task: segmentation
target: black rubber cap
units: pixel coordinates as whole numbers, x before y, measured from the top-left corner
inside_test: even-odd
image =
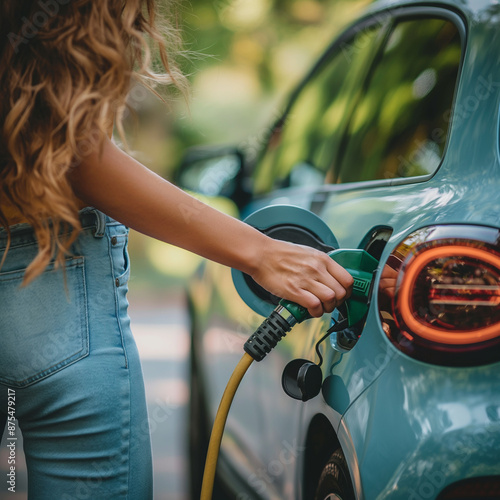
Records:
[[[322,372],[320,367],[314,363],[304,359],[295,359],[288,363],[285,368],[282,375],[282,386],[286,394],[294,399],[303,401],[307,401],[318,395],[321,389],[322,381]]]

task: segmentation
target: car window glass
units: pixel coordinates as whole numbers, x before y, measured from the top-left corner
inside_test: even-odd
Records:
[[[254,178],[256,192],[266,191],[276,187],[291,185],[317,185],[323,183],[325,173],[331,164],[346,125],[345,120],[351,114],[357,93],[361,92],[361,85],[374,52],[381,41],[382,21],[375,25],[359,30],[353,38],[339,44],[336,52],[324,61],[301,91],[281,123],[274,129]]]
[[[373,66],[365,84],[365,90],[351,118],[331,170],[330,182],[348,182],[427,175],[436,171],[443,156],[449,124],[453,97],[461,56],[461,43],[459,33],[455,25],[446,19],[423,19],[401,21],[394,26],[380,57]]]

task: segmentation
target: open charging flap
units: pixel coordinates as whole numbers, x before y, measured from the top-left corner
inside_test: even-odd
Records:
[[[287,205],[272,205],[256,211],[246,218],[245,222],[272,238],[312,247],[324,252],[329,252],[339,248],[336,238],[326,223],[316,215],[308,210],[299,207]],[[268,292],[254,281],[251,277],[240,271],[232,269],[232,276],[235,287],[239,295],[250,308],[261,315],[267,317],[279,303],[280,298]]]

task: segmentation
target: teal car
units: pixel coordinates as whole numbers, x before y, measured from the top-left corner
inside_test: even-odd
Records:
[[[260,152],[253,161],[235,147],[191,151],[178,178],[183,186],[211,195],[229,196],[239,207],[241,216],[269,235],[323,249],[364,249],[372,258],[372,279],[366,315],[356,325],[324,335],[343,318],[343,310],[298,324],[261,363],[254,363],[240,385],[229,415],[217,469],[216,498],[284,500],[403,500],[500,499],[500,120],[500,6],[496,0],[428,1],[382,1],[374,4],[333,42],[290,98],[281,118],[272,126]],[[225,385],[243,352],[243,344],[278,300],[243,276],[237,293],[230,270],[205,262],[190,282],[188,297],[192,334],[191,367],[190,452],[192,496],[197,499],[209,432]],[[300,385],[298,370],[320,364],[321,374],[318,390]]]

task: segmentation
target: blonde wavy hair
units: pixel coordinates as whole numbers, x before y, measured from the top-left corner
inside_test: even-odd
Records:
[[[179,43],[178,30],[173,22],[158,25],[154,0],[5,0],[0,3],[0,71],[0,86],[3,92],[0,101],[1,132],[0,141],[0,199],[17,209],[32,226],[38,241],[39,253],[26,269],[24,284],[28,283],[42,272],[53,257],[57,264],[62,264],[81,228],[78,216],[78,201],[73,193],[68,178],[69,171],[93,148],[99,147],[110,130],[114,118],[119,131],[123,135],[122,119],[132,81],[138,79],[150,87],[152,82],[173,83],[177,86],[183,86],[183,77],[172,60],[170,49]],[[8,243],[0,265],[4,262],[10,242],[9,219],[0,206],[0,224],[7,229]],[[152,69],[156,54],[163,67],[159,74]]]

